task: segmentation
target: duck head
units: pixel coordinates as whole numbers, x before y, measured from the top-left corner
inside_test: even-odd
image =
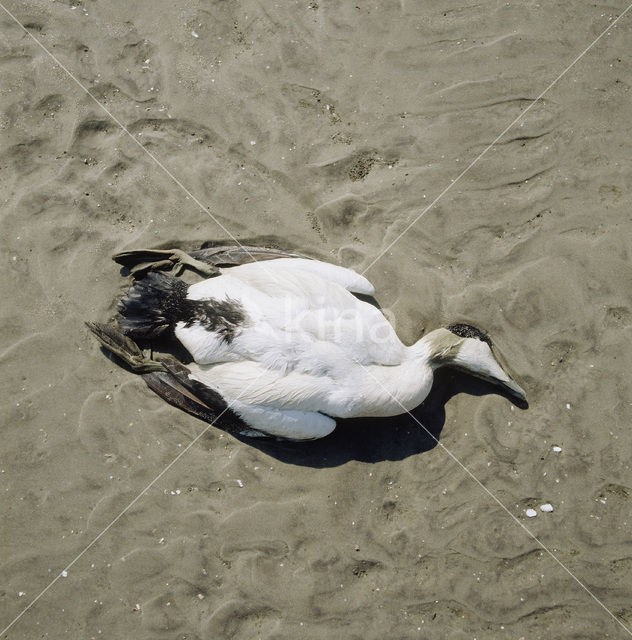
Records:
[[[477,377],[487,381],[500,388],[514,398],[522,402],[526,401],[525,391],[513,380],[502,367],[495,352],[491,339],[479,329],[467,324],[454,324],[447,327],[430,332],[422,340],[429,348],[429,357],[432,367],[449,366],[457,368]]]

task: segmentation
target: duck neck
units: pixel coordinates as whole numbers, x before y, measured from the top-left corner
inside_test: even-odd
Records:
[[[458,340],[450,331],[440,329],[430,333],[413,345],[407,348],[407,357],[397,366],[377,366],[369,367],[368,385],[372,390],[364,394],[363,400],[364,408],[363,413],[357,413],[353,415],[393,416],[414,408],[426,398],[432,386],[434,369],[450,362],[450,352],[455,350]]]
[[[367,410],[363,413],[357,415],[390,416],[397,415],[415,408],[423,401],[431,389],[433,377],[432,370],[423,357],[417,355],[412,351],[413,347],[409,347],[408,357],[403,360],[400,364],[392,366],[374,365],[367,367],[369,375],[365,378],[367,389],[363,396],[363,403],[367,403]]]

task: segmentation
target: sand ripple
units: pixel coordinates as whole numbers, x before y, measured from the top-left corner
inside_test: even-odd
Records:
[[[15,3],[7,5],[130,132],[126,134],[4,15],[3,90],[0,98],[3,286],[1,366],[6,373],[3,402],[3,619],[8,623],[206,427],[163,403],[137,379],[107,359],[88,335],[82,321],[109,319],[126,284],[109,258],[112,252],[142,246],[196,245],[231,234],[255,242],[277,239],[297,249],[363,270],[384,249],[387,254],[367,272],[403,340],[450,321],[468,321],[488,330],[530,396],[531,408],[524,413],[480,385],[447,375],[419,416],[476,477],[626,624],[632,625],[630,330],[632,323],[630,251],[630,67],[625,53],[628,17],[537,104],[536,95],[607,25],[612,8],[585,5],[386,3],[379,5],[307,2],[295,5],[260,3]],[[137,501],[13,628],[14,637],[257,638],[615,638],[625,632],[543,550],[408,417],[388,423],[353,423],[330,441],[303,447],[244,444],[213,428]],[[391,244],[458,175],[521,113],[525,116],[391,248]],[[199,200],[195,203],[138,145],[138,141]]]

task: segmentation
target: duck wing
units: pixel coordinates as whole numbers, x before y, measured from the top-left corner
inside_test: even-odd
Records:
[[[243,360],[258,362],[269,368],[287,372],[294,369],[318,375],[348,361],[364,364],[400,364],[405,349],[390,324],[378,308],[356,298],[348,288],[360,289],[359,275],[348,269],[316,261],[291,260],[292,267],[283,258],[262,264],[252,263],[224,270],[221,277],[209,279],[187,287],[187,304],[208,305],[209,313],[227,304],[239,312],[238,326],[231,324],[230,335],[218,332],[199,315],[200,320],[176,324],[175,334],[199,365]]]
[[[349,268],[313,259],[297,256],[292,258],[277,258],[268,262],[252,262],[243,264],[230,269],[222,270],[222,272],[233,275],[243,282],[257,287],[262,290],[273,291],[277,286],[283,288],[283,282],[292,278],[292,274],[306,274],[339,285],[350,292],[371,296],[375,294],[375,289],[368,279]]]
[[[375,290],[372,284],[365,278],[351,269],[312,258],[299,253],[268,248],[245,246],[218,246],[189,252],[191,256],[216,267],[225,269],[242,265],[253,264],[274,260],[274,269],[283,272],[299,269],[338,283],[351,292],[367,295],[374,295]],[[267,272],[267,263],[247,270],[241,270],[242,273],[249,274],[255,271]]]
[[[346,359],[363,364],[399,365],[403,354],[403,346],[381,311],[351,294],[371,295],[375,289],[368,280],[350,269],[292,254],[279,255],[277,250],[231,247],[214,247],[201,250],[193,256],[179,251],[139,251],[116,255],[120,262],[132,267],[136,262],[143,270],[153,257],[160,264],[171,259],[194,260],[195,264],[210,265],[199,260],[202,256],[219,275],[189,286],[184,281],[153,271],[137,281],[118,306],[122,316],[118,324],[129,337],[151,339],[171,329],[198,364],[206,364],[241,360],[258,362],[283,372],[294,370],[319,373]],[[253,262],[250,249],[270,259]]]

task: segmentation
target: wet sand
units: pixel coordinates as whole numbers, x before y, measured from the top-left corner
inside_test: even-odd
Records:
[[[128,285],[109,255],[127,249],[177,245],[191,247],[233,235],[241,241],[275,242],[362,271],[385,249],[386,253],[366,272],[405,343],[449,322],[465,321],[488,330],[530,399],[523,411],[487,387],[446,373],[417,415],[440,440],[440,447],[410,418],[347,425],[327,441],[303,446],[246,443],[212,428],[147,490],[5,635],[11,638],[526,638],[624,638],[627,632],[518,524],[523,523],[626,626],[632,626],[632,395],[630,391],[632,185],[632,11],[538,102],[533,101],[626,7],[625,3],[328,3],[196,3],[54,2],[6,3],[19,20],[130,133],[134,141],[3,11],[0,102],[2,227],[2,443],[2,628],[11,622],[207,425],[162,402],[136,377],[106,358],[82,323],[113,318],[117,298]],[[390,244],[523,111],[525,115],[390,248]],[[508,513],[446,453],[447,449],[508,509]]]

